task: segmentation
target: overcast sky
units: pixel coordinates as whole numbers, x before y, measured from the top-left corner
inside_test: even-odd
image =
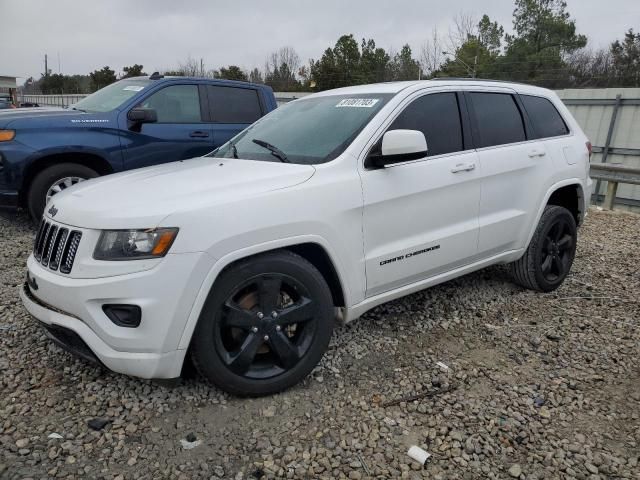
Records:
[[[176,66],[190,57],[204,60],[207,70],[234,63],[248,69],[257,66],[262,69],[266,56],[285,44],[294,47],[304,64],[311,58],[317,58],[344,33],[353,33],[356,39],[373,38],[379,47],[398,49],[408,42],[417,58],[421,46],[435,26],[442,34],[447,32],[455,15],[464,12],[480,16],[485,13],[511,30],[514,0],[269,0],[218,1],[212,0],[113,0],[107,1],[79,0],[0,0],[0,74],[39,78],[44,69],[44,53],[49,54],[49,69],[67,74],[84,74],[107,65],[119,73],[124,65],[143,64],[147,73]],[[605,46],[631,28],[640,31],[640,0],[567,0],[569,12],[577,22],[578,31],[588,36],[592,46]]]

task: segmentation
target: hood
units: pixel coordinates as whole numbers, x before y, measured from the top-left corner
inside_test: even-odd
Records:
[[[66,125],[71,125],[76,123],[80,125],[84,123],[88,120],[107,118],[106,114],[98,114],[86,113],[75,110],[65,109],[58,107],[38,107],[34,108],[23,108],[0,111],[0,128],[14,128],[59,126],[63,123]]]
[[[163,218],[174,212],[219,205],[238,198],[247,199],[265,192],[290,187],[304,182],[313,176],[315,170],[314,166],[262,161],[200,157],[111,175],[80,183],[66,191],[55,196],[47,206],[45,212],[55,205],[55,220],[66,224],[83,228],[105,229],[148,228],[157,226]]]

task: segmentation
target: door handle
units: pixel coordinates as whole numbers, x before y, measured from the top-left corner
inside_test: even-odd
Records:
[[[450,170],[453,174],[454,173],[466,172],[474,170],[476,167],[475,163],[469,163],[465,164],[458,164]]]
[[[193,138],[207,138],[209,137],[209,133],[205,131],[194,131],[190,132],[189,136]]]
[[[538,157],[542,157],[546,155],[546,152],[543,150],[533,149],[535,150],[530,151],[528,155],[531,158]]]

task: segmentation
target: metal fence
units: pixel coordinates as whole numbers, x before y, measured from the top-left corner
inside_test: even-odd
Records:
[[[592,142],[593,148],[592,164],[603,163],[622,165],[640,169],[640,88],[619,88],[617,89],[572,89],[557,91],[558,94]],[[624,206],[628,209],[640,210],[640,186],[631,184],[621,184],[614,203]],[[601,203],[604,199],[606,188],[605,181],[597,181],[592,199],[593,202]]]
[[[30,103],[37,104],[40,106],[54,106],[65,107],[76,103],[87,96],[86,94],[64,94],[42,95],[18,94],[18,101],[20,104],[25,103]]]

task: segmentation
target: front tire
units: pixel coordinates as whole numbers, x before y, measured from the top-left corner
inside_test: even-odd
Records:
[[[575,255],[577,240],[577,228],[575,219],[571,213],[563,207],[554,205],[547,205],[543,213],[529,245],[523,256],[511,265],[512,275],[516,283],[526,288],[544,292],[549,292],[555,290],[561,285],[568,274],[572,265]]]
[[[205,303],[192,339],[191,354],[194,365],[203,377],[227,392],[242,396],[256,396],[272,394],[293,386],[309,374],[320,360],[328,346],[332,334],[334,321],[332,297],[328,285],[318,270],[305,259],[289,251],[277,251],[242,260],[223,272],[215,283]]]
[[[73,163],[60,163],[47,168],[38,173],[32,181],[28,191],[27,200],[27,207],[33,220],[37,222],[42,216],[46,205],[49,199],[57,193],[75,184],[91,178],[100,176],[96,171],[84,165]]]

